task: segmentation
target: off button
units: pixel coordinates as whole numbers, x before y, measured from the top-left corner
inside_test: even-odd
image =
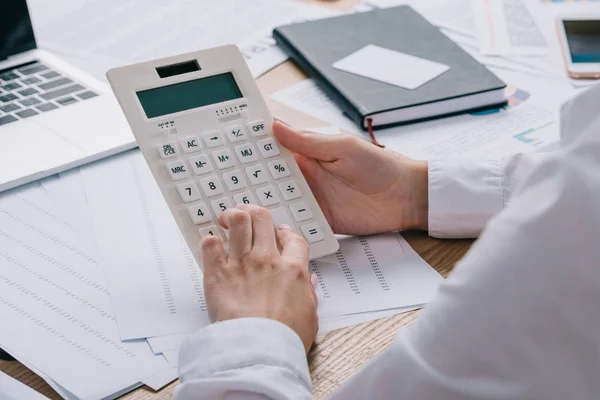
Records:
[[[262,120],[258,120],[247,124],[247,130],[250,132],[253,137],[258,137],[263,136],[267,134],[267,128],[264,121]]]

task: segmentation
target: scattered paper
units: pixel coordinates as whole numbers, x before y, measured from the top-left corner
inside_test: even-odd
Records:
[[[35,400],[48,400],[48,398],[24,384],[16,380],[0,371],[0,398],[3,400],[20,400],[24,399]]]
[[[413,90],[434,79],[451,68],[447,65],[435,62],[411,55],[388,49],[374,45],[368,45],[332,64],[334,68],[343,71],[404,88]]]

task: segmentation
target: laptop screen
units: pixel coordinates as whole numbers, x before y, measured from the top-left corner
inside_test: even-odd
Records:
[[[36,47],[35,39],[31,21],[28,10],[26,0],[2,0],[0,3],[0,13],[1,17],[0,26],[0,61],[10,56],[30,50],[35,49]]]

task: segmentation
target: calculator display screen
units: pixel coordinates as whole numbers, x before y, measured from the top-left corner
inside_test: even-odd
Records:
[[[166,86],[141,91],[136,93],[147,118],[153,118],[192,109],[206,106],[241,98],[243,96],[231,72],[221,74]]]

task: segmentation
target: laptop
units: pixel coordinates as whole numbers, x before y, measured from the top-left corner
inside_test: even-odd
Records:
[[[97,80],[49,52],[38,49],[26,0],[10,0],[0,5],[2,20],[0,24],[0,192],[136,147],[134,138],[117,102],[106,83]]]

